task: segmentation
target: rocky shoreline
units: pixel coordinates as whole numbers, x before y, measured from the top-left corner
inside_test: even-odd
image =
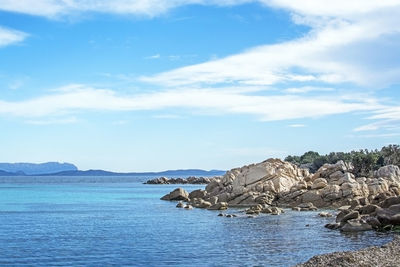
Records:
[[[345,267],[358,266],[385,266],[389,267],[399,266],[400,262],[400,236],[395,236],[393,241],[380,247],[375,246],[355,251],[339,252],[330,253],[321,255],[315,256],[306,262],[295,266],[298,267],[303,267],[326,266],[332,267],[341,266]]]
[[[221,177],[220,176],[212,177],[199,177],[189,176],[191,177],[183,178],[173,178],[161,177],[153,179],[148,180],[143,184],[208,184],[214,180],[216,179],[220,179]]]
[[[215,178],[210,181],[204,190],[199,189],[189,193],[181,188],[176,189],[160,199],[185,201],[190,207],[217,210],[224,210],[230,207],[246,207],[245,213],[254,216],[263,213],[278,215],[282,213],[282,208],[291,208],[297,211],[315,210],[319,208],[332,209],[340,209],[336,219],[336,223],[326,225],[327,228],[344,231],[387,230],[397,229],[400,224],[400,170],[398,166],[392,165],[383,166],[368,177],[357,177],[352,173],[353,167],[350,163],[339,161],[335,164],[325,164],[314,174],[291,163],[276,159],[269,159],[260,163],[233,169],[227,172],[224,176]]]

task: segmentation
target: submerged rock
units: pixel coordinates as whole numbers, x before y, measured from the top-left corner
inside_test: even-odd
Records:
[[[314,206],[314,204],[310,202],[306,202],[308,203],[302,203],[297,206],[298,207],[293,207],[292,210],[299,211],[314,211],[318,209]]]
[[[325,212],[320,212],[318,215],[321,217],[332,217],[333,215],[331,213]]]
[[[328,223],[330,224],[326,224],[325,227],[326,228],[330,229],[335,230],[340,228],[340,224],[338,223]]]
[[[340,223],[344,223],[350,220],[357,219],[358,219],[360,215],[358,211],[354,211],[350,212],[344,216],[343,217],[340,221]]]
[[[228,204],[225,202],[221,202],[217,203],[209,207],[208,210],[226,210],[228,208]]]
[[[345,232],[355,232],[372,230],[372,226],[362,220],[356,219],[352,219],[347,221],[340,227],[340,231]]]

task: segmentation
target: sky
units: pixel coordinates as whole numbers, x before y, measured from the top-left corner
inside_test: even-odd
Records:
[[[332,1],[310,0],[88,0],[0,0],[0,162],[38,162],[57,161],[74,163],[81,169],[102,169],[114,171],[156,171],[193,168],[210,169],[229,169],[275,157],[279,158],[312,150],[321,153],[379,148],[400,142],[400,0],[342,0]]]

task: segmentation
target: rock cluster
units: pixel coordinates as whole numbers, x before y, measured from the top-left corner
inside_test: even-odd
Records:
[[[279,215],[282,213],[284,213],[284,210],[280,208],[273,206],[257,204],[257,205],[251,207],[245,210],[246,214],[253,215],[257,215],[260,213],[262,213],[274,215]]]
[[[335,164],[325,164],[314,174],[308,176],[290,189],[290,192],[281,196],[278,202],[283,205],[299,206],[303,203],[311,203],[319,208],[323,207],[332,208],[336,208],[341,206],[350,204],[354,199],[362,203],[377,202],[384,196],[398,196],[400,193],[400,171],[398,167],[393,165],[385,166],[376,171],[374,177],[356,177],[351,173],[352,169],[351,164],[347,164],[342,161],[340,161]]]
[[[149,180],[143,183],[145,184],[209,184],[211,181],[221,177],[198,177],[190,176],[192,177],[182,178],[173,178],[161,177]]]
[[[303,211],[314,210],[318,208],[337,208],[348,204],[348,208],[342,208],[343,213],[350,211],[358,212],[345,217],[345,221],[341,222],[340,229],[357,229],[374,227],[369,223],[365,224],[362,215],[378,212],[380,217],[375,216],[381,224],[386,219],[392,221],[397,219],[397,208],[392,205],[384,204],[384,201],[394,201],[392,197],[400,196],[400,171],[399,167],[392,165],[382,167],[374,173],[372,177],[355,177],[352,173],[353,168],[351,164],[339,161],[335,164],[324,164],[315,174],[310,174],[308,170],[300,168],[293,164],[277,159],[269,159],[263,162],[229,170],[224,176],[211,180],[204,190],[195,190],[189,194],[179,191],[181,194],[177,200],[184,200],[194,207],[221,210],[231,207],[245,207],[249,208],[246,212],[252,215],[261,213],[280,214],[282,211],[276,207],[291,207],[295,210]],[[172,200],[177,197],[170,196],[173,192],[168,195],[162,199]],[[376,205],[379,209],[375,210],[372,205]]]
[[[290,192],[291,188],[304,180],[309,174],[308,170],[299,168],[293,164],[276,159],[270,159],[263,162],[242,167],[230,170],[220,179],[216,179],[207,185],[205,199],[209,199],[218,202],[226,202],[231,206],[250,206],[260,204],[271,204],[276,201],[279,197]]]
[[[344,232],[365,231],[375,229],[381,229],[385,230],[400,229],[400,197],[389,197],[376,204],[364,203],[364,205],[355,199],[351,206],[347,206],[346,209],[342,209],[336,218],[336,223],[327,224],[326,227],[332,229],[339,229]]]

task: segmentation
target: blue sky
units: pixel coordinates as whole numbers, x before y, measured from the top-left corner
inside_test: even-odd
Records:
[[[364,148],[372,149],[400,141],[399,83],[400,79],[400,1],[354,0],[324,1],[276,0],[117,0],[113,1],[53,0],[0,0],[0,142],[2,162],[34,162],[57,161],[74,163],[81,169],[104,169],[116,171],[154,171],[183,168],[228,169],[274,157],[281,157],[313,150],[323,153]]]

